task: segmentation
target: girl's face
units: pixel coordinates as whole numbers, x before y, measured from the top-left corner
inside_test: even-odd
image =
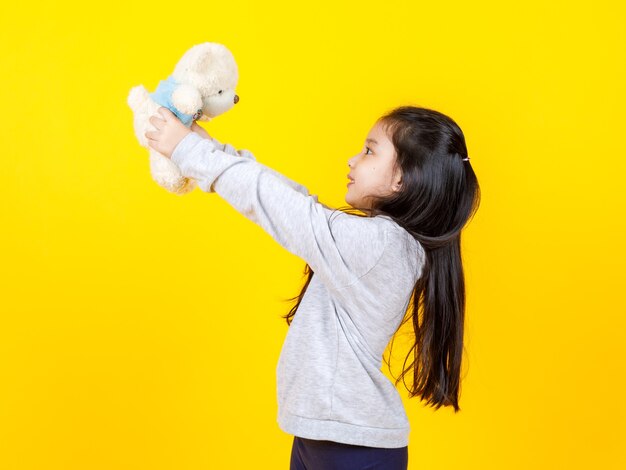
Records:
[[[381,124],[378,122],[371,128],[361,152],[348,160],[350,170],[348,178],[354,181],[349,182],[345,202],[354,207],[372,208],[373,199],[367,195],[385,196],[399,190],[401,182],[401,169],[397,168],[394,173],[393,167],[396,157],[395,148],[385,133]]]

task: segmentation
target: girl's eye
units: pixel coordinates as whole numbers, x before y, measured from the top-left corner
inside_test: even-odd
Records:
[[[371,151],[371,149],[370,148],[366,146],[365,149],[366,149],[366,153],[367,155],[367,151]]]

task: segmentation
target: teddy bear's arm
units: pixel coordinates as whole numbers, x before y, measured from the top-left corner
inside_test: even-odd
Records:
[[[177,109],[186,114],[195,114],[198,110],[203,108],[203,103],[201,94],[196,88],[188,84],[181,84],[176,86],[176,87],[172,93],[171,102]]]

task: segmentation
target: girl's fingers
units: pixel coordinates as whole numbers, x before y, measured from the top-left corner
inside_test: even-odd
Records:
[[[161,129],[161,125],[165,122],[154,115],[149,118],[149,122],[155,127],[158,129]]]
[[[165,120],[170,117],[174,115],[173,114],[168,108],[164,107],[159,107],[158,110],[159,113],[163,116]]]

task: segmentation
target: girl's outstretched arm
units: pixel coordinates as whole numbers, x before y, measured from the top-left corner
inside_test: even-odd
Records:
[[[217,149],[232,155],[251,159],[256,161],[256,157],[248,150],[244,149],[238,150],[229,143],[222,143],[213,137],[207,134],[208,138],[214,143]],[[268,167],[266,168],[279,178],[280,178],[292,187],[303,194],[310,195],[309,189],[303,185]],[[317,195],[311,195],[316,200],[317,202]]]
[[[235,156],[220,149],[218,144],[212,140],[203,138],[195,132],[190,132],[176,145],[171,155],[172,161],[177,164],[184,176],[195,178],[200,189],[206,192],[216,192],[240,213],[260,226],[284,248],[307,262],[328,288],[338,290],[351,285],[371,270],[381,258],[388,238],[389,222],[382,218],[361,217],[325,207],[306,191],[297,190],[277,172],[253,159]]]

